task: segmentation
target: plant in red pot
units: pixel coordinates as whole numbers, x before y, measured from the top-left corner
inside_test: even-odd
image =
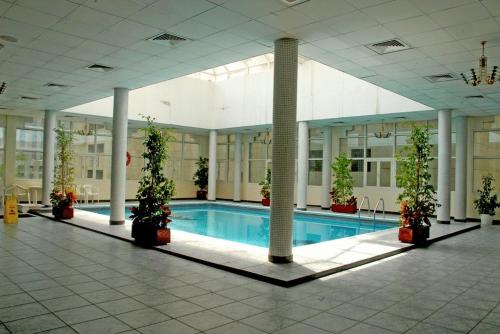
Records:
[[[353,195],[353,178],[351,174],[351,159],[348,158],[345,153],[341,153],[331,165],[333,175],[335,178],[333,187],[330,193],[332,200],[331,210],[335,212],[354,214],[357,210],[357,203],[356,199]]]
[[[74,156],[72,148],[74,137],[74,133],[61,127],[54,129],[56,134],[57,150],[57,158],[54,173],[53,190],[50,196],[53,214],[56,219],[72,219],[74,214],[73,204],[76,203],[77,198],[74,189],[74,169],[72,164],[73,156]]]
[[[482,188],[477,190],[479,198],[473,201],[474,207],[480,215],[482,225],[483,224],[492,224],[493,218],[495,215],[495,211],[500,205],[498,201],[497,195],[495,192],[495,181],[494,177],[490,174],[481,177],[482,181]]]
[[[407,243],[424,244],[429,236],[429,232],[431,224],[429,218],[435,211],[436,207],[435,190],[431,183],[430,163],[433,159],[431,153],[430,135],[428,128],[413,125],[405,147],[397,154],[398,168],[396,178],[398,186],[402,189],[402,193],[398,197],[398,202],[400,205],[400,219],[399,240]]]
[[[261,202],[263,206],[270,206],[271,200],[270,201],[271,195],[271,169],[268,168],[266,171],[266,175],[265,179],[259,182],[259,184],[261,187],[260,193],[261,193],[262,198]]]
[[[196,163],[197,169],[193,177],[194,183],[199,189],[197,191],[196,198],[199,200],[207,200],[208,174],[208,158],[199,157],[199,159]]]
[[[132,236],[135,240],[137,244],[147,247],[162,245],[170,242],[170,230],[167,225],[171,222],[171,211],[168,205],[175,192],[175,185],[173,181],[165,177],[163,168],[168,158],[167,144],[171,137],[154,124],[154,119],[150,117],[145,117],[147,121],[147,125],[145,129],[144,152],[142,156],[144,160],[144,165],[137,195],[139,206],[131,208],[132,230]]]

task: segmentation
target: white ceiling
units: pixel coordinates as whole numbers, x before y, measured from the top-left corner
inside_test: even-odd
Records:
[[[481,40],[488,40],[486,52],[490,65],[500,65],[500,0],[313,0],[291,7],[279,0],[0,0],[0,34],[13,36],[20,40],[16,43],[2,42],[5,46],[0,53],[0,82],[7,82],[6,92],[0,95],[0,106],[27,109],[63,109],[111,95],[113,87],[124,86],[132,89],[266,53],[272,52],[274,39],[282,37],[294,37],[300,40],[300,54],[437,109],[453,108],[464,114],[486,114],[500,112],[500,82],[492,86],[477,88],[466,86],[462,80],[431,84],[423,76],[450,72],[456,75],[477,66]],[[414,47],[409,50],[380,56],[363,45],[398,38]],[[175,46],[159,45],[145,39],[163,31],[181,35],[192,40]],[[96,73],[84,68],[94,62],[117,68],[109,73]],[[50,82],[72,86],[59,91],[43,86]],[[483,94],[484,99],[464,99],[464,96]],[[41,97],[37,100],[24,100],[21,96]]]

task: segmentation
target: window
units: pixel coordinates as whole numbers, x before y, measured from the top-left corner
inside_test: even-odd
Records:
[[[233,182],[234,180],[234,135],[218,135],[217,138],[217,181]]]
[[[490,173],[497,181],[497,185],[500,178],[500,130],[490,129],[492,130],[487,130],[475,131],[473,134],[473,189],[476,190],[480,188],[482,183],[481,177]]]
[[[200,155],[200,150],[199,139],[196,135],[177,133],[169,133],[173,139],[168,145],[169,149],[169,157],[165,169],[165,173],[167,177],[176,180],[192,181],[193,176],[196,170],[196,163]]]
[[[16,177],[22,179],[41,179],[43,170],[43,128],[33,129],[22,128],[20,129],[16,129]]]
[[[249,144],[249,183],[258,183],[265,178],[266,170],[271,168],[272,158],[272,149],[271,142],[272,138],[270,133],[266,133],[265,135],[257,134],[250,138],[253,140]]]
[[[309,129],[309,159],[308,166],[309,164],[308,175],[308,184],[313,185],[320,186],[322,183],[322,170],[323,148],[323,135],[320,129]]]
[[[73,148],[75,153],[75,169],[76,177],[84,179],[107,180],[111,179],[111,149],[112,143],[111,130],[108,125],[100,124],[92,124],[80,122],[70,122],[70,128],[74,131],[81,131],[74,136]]]

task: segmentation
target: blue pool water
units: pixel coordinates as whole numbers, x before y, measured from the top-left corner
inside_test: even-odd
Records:
[[[210,204],[176,204],[171,206],[173,215],[172,222],[169,226],[172,230],[177,230],[263,247],[267,247],[269,243],[269,210],[255,209],[212,203]],[[384,221],[362,220],[336,217],[332,215],[304,213],[294,213],[294,246],[298,246],[322,242],[396,227],[395,223]],[[110,207],[84,208],[89,211],[106,215],[110,215]],[[126,208],[126,218],[130,215],[129,208]]]

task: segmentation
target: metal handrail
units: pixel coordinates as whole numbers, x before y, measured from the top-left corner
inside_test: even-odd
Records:
[[[358,209],[358,219],[362,218],[361,217],[361,210],[364,203],[365,199],[367,200],[368,210],[368,218],[370,215],[370,204],[368,196],[363,196],[361,203]]]
[[[383,217],[385,220],[385,205],[384,200],[385,199],[381,198],[377,201],[377,203],[373,212],[373,220],[375,220],[376,216],[376,212],[380,203],[382,203],[382,207]]]

